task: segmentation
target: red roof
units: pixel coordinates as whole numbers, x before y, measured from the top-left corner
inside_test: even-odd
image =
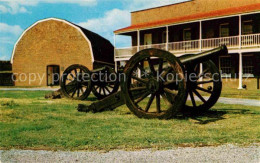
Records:
[[[256,4],[238,7],[230,8],[219,10],[209,12],[201,13],[185,16],[169,19],[165,19],[163,20],[145,23],[138,24],[134,25],[124,28],[114,31],[114,33],[125,32],[140,29],[144,28],[153,27],[171,24],[177,23],[194,20],[209,18],[222,16],[231,15],[239,13],[243,13],[248,12],[260,10],[260,3],[258,3]]]

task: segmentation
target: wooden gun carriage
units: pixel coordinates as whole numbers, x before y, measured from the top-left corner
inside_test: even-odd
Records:
[[[157,49],[145,49],[135,54],[127,63],[123,70],[115,74],[114,70],[110,67],[106,66],[102,68],[90,71],[85,67],[81,65],[73,65],[65,70],[61,84],[62,91],[65,96],[75,99],[83,100],[87,98],[91,91],[101,100],[95,102],[88,106],[81,104],[77,107],[79,111],[90,112],[99,112],[108,109],[113,109],[119,106],[126,104],[129,109],[137,116],[141,118],[152,118],[167,119],[172,117],[183,111],[205,111],[211,108],[217,101],[220,96],[222,87],[221,75],[217,67],[211,60],[214,56],[223,55],[228,53],[226,46],[221,46],[217,48],[197,54],[192,54],[184,55],[180,57],[176,57],[169,52]],[[113,76],[117,79],[108,79],[108,76]],[[200,68],[200,65],[203,65],[203,72]],[[108,75],[99,75],[103,72]],[[189,95],[190,101],[187,99]]]

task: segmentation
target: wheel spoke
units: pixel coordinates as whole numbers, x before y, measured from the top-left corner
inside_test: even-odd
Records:
[[[164,93],[161,94],[161,95],[163,99],[167,104],[169,106],[173,105],[171,103],[168,99]]]
[[[203,72],[198,75],[198,79],[202,78],[203,76],[204,78],[205,73],[208,72],[209,68],[206,68]]]
[[[153,76],[156,76],[156,72],[153,65],[152,66],[151,60],[152,59],[148,58],[149,67],[151,71],[151,74],[152,72]]]
[[[137,66],[140,70],[141,72],[145,73],[145,70],[141,64],[139,64],[141,63],[137,64]]]
[[[74,79],[75,79],[74,75],[72,73],[68,74]]]
[[[173,80],[165,82],[164,81],[163,85],[166,86],[173,84],[177,84],[176,81],[177,80]]]
[[[81,91],[83,95],[84,93],[84,91],[82,87],[81,86]]]
[[[170,94],[175,95],[176,95],[176,93],[168,88],[164,88],[164,91]]]
[[[73,98],[77,90],[77,88],[75,87],[71,97]]]
[[[77,89],[77,97],[79,97],[80,91],[80,89]]]
[[[142,96],[138,98],[135,102],[137,104],[146,98],[150,93],[149,92],[145,92]]]
[[[190,96],[193,106],[196,107],[196,103],[194,98],[193,93],[192,91],[189,91]]]
[[[112,88],[113,90],[114,86],[113,84],[113,86],[109,84],[108,87]]]
[[[106,93],[105,88],[102,88],[104,95],[106,95]]]
[[[145,109],[145,112],[149,112],[147,111],[149,110],[152,103],[154,99],[155,95],[153,94],[152,94],[149,99],[149,100]]]
[[[168,67],[162,75],[161,75],[163,79],[172,69],[172,67]]]
[[[200,93],[196,91],[198,90],[193,90],[194,92],[197,96],[198,98],[199,96],[199,98],[202,102],[206,103],[206,100],[199,94]]]
[[[147,80],[134,76],[132,76],[132,78],[142,83],[146,84],[147,82]]]
[[[102,91],[101,87],[97,87],[99,88],[99,94],[101,94],[101,89]]]
[[[159,74],[162,72],[163,66],[163,59],[160,59],[159,62],[158,70]]]
[[[209,90],[202,88],[198,86],[197,87],[196,89],[200,90],[204,92],[206,92],[212,94],[213,92]]]
[[[160,103],[160,94],[157,94],[156,97],[156,103],[157,113],[160,113],[161,112]]]
[[[212,80],[208,80],[210,81],[198,81],[197,84],[200,85],[201,84],[205,84],[215,82]]]
[[[131,88],[130,91],[137,91],[146,90],[146,87],[133,87],[135,88]]]
[[[104,87],[108,92],[110,95],[111,91],[106,87]]]

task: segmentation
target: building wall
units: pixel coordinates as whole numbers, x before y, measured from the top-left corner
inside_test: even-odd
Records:
[[[189,2],[187,2],[161,7],[134,12],[132,12],[131,17],[131,21],[132,25],[140,24],[144,23],[157,21],[179,17],[184,16],[207,12],[224,9],[231,8],[259,3],[260,3],[260,0],[193,0]]]
[[[61,21],[52,20],[49,20],[38,23],[26,32],[17,44],[14,52],[13,65],[13,72],[15,76],[17,81],[15,83],[16,86],[47,86],[47,65],[60,65],[60,75],[69,66],[73,64],[81,64],[87,66],[91,71],[92,67],[92,58],[90,50],[90,46],[79,30],[71,26],[66,23]],[[29,76],[33,79],[34,75],[28,76],[34,73],[36,74],[36,80],[29,83]],[[23,81],[26,74],[27,80],[21,82],[20,77]],[[39,77],[43,77],[42,84],[41,81]]]

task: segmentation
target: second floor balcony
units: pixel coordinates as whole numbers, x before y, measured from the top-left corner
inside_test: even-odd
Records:
[[[236,36],[217,38],[208,39],[196,40],[187,41],[173,42],[157,44],[145,45],[128,47],[124,48],[117,48],[115,51],[115,57],[118,58],[126,58],[130,57],[140,50],[146,49],[149,48],[155,48],[165,50],[167,50],[173,53],[182,53],[197,52],[212,49],[224,44],[230,49],[256,48],[260,47],[260,33],[256,34],[254,34],[246,35]]]
[[[119,59],[129,58],[137,52],[144,49],[151,48],[155,48],[159,49],[166,50],[174,54],[194,53],[211,49],[217,47],[221,45],[226,45],[229,50],[233,50],[250,49],[260,48],[260,13],[255,13],[251,14],[245,14],[207,20],[202,20],[191,22],[187,22],[182,24],[170,25],[163,27],[140,30],[130,32],[126,33],[122,33],[122,35],[130,36],[132,40],[132,45],[134,46],[123,48],[115,48],[115,59],[121,60]]]

